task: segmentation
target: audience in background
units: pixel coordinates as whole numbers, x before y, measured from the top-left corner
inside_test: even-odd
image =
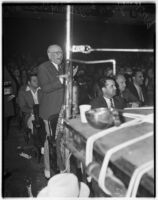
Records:
[[[146,104],[147,103],[146,92],[144,86],[143,88],[144,78],[142,71],[139,69],[138,69],[134,71],[132,75],[132,82],[127,86],[130,91],[130,92],[138,99],[136,100],[140,102],[140,106],[142,106]]]
[[[4,113],[4,119],[3,117],[4,123],[4,127],[3,134],[5,141],[8,138],[9,132],[10,121],[13,116],[15,116],[15,105],[13,99],[15,98],[17,91],[17,86],[15,81],[9,72],[6,66],[4,66],[3,88],[4,99],[3,103]]]
[[[139,106],[139,102],[138,100],[130,91],[126,86],[126,80],[124,76],[125,75],[119,74],[117,74],[115,78],[116,82],[118,85],[118,95],[120,95],[124,100],[127,107],[137,107]]]
[[[21,75],[21,85],[26,86],[27,84],[27,76],[28,72],[26,70],[22,70]]]
[[[146,77],[145,80],[145,84],[147,96],[147,104],[149,105],[153,105],[154,101],[154,87],[155,89],[154,84],[154,75],[153,68],[149,68],[147,71]]]
[[[21,79],[20,70],[19,69],[15,69],[13,72],[13,75],[17,84],[18,88],[18,90],[21,84]]]
[[[124,76],[126,80],[126,85],[128,86],[132,81],[132,75],[133,71],[131,67],[126,67],[125,69]]]

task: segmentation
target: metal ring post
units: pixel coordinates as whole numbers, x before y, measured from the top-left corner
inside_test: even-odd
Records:
[[[106,193],[106,191],[108,191],[105,185],[105,180],[107,179],[105,179],[108,166],[111,156],[115,153],[123,149],[124,148],[125,148],[136,143],[148,138],[149,136],[150,138],[153,134],[153,132],[150,132],[144,135],[130,140],[122,143],[108,150],[105,155],[102,166],[100,172],[98,180],[98,183],[102,190]]]
[[[97,64],[108,63],[112,63],[113,65],[113,75],[116,75],[116,60],[114,59],[102,60],[88,61],[79,60],[75,59],[71,59],[71,62],[79,63],[86,64]]]

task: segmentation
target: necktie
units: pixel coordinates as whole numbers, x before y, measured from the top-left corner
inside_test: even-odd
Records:
[[[110,100],[111,108],[114,108],[113,100],[111,98]]]
[[[140,87],[139,92],[139,97],[140,101],[144,102],[144,98],[142,93],[142,89]]]

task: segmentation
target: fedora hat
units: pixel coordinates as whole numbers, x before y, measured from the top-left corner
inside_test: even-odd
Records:
[[[65,173],[61,174],[58,174],[52,177],[48,182],[47,186],[40,191],[37,196],[38,197],[88,197],[90,193],[90,189],[89,188],[85,183],[81,182],[79,182],[77,177],[74,174],[70,173]]]

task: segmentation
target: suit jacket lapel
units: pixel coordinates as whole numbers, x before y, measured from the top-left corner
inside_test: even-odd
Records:
[[[59,74],[59,72],[54,65],[50,62],[49,69],[50,74],[52,74],[52,77],[60,75]]]
[[[108,107],[105,99],[103,98],[105,97],[101,97],[100,100],[100,105],[102,105],[104,107]]]
[[[38,91],[38,103],[39,101],[39,104],[42,97],[42,93],[40,88]]]
[[[31,91],[27,91],[28,96],[27,94],[28,98],[28,99],[30,103],[30,105],[34,105],[34,102],[33,97]]]

